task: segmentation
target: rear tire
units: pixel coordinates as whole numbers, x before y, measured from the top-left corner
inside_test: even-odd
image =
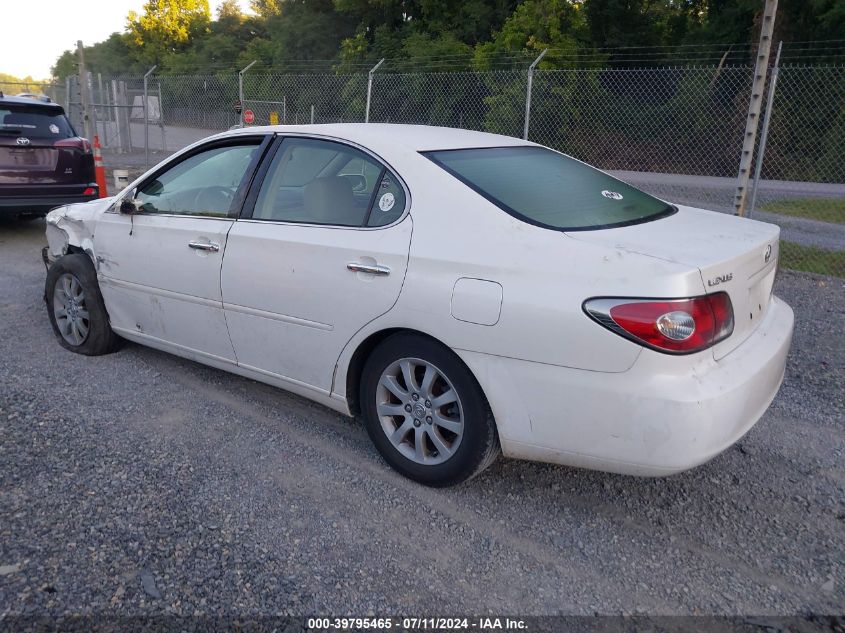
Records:
[[[59,342],[64,348],[77,353],[92,356],[106,354],[116,350],[119,345],[120,339],[111,329],[107,312],[100,292],[94,267],[87,255],[81,254],[70,254],[62,257],[52,264],[48,272],[45,287],[45,299],[52,328]]]
[[[499,442],[493,417],[483,392],[469,369],[451,350],[428,338],[417,334],[403,333],[390,336],[373,351],[364,366],[359,394],[365,426],[372,441],[385,460],[400,473],[420,483],[435,487],[451,486],[469,480],[491,465],[499,453]]]

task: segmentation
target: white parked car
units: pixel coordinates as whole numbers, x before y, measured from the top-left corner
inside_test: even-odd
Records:
[[[792,309],[771,294],[777,266],[779,229],[774,225],[666,203],[562,153],[515,138],[455,129],[381,124],[256,127],[227,132],[196,143],[147,172],[115,198],[58,208],[47,216],[47,305],[59,343],[72,351],[92,355],[113,351],[119,336],[286,389],[348,415],[360,415],[383,458],[402,474],[429,485],[454,485],[482,471],[502,451],[506,456],[640,475],[668,475],[703,463],[736,442],[765,413],[782,380],[793,327]]]

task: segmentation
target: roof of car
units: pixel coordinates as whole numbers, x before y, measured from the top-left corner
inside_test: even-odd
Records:
[[[242,128],[231,132],[235,134],[259,132],[298,133],[323,136],[350,141],[376,151],[381,149],[413,151],[413,152],[465,148],[496,147],[531,144],[527,141],[507,136],[455,128],[418,125],[376,123],[339,123],[333,124],[261,126]]]
[[[46,102],[34,97],[20,97],[8,95],[4,95],[0,92],[0,104],[7,104],[31,106],[40,107],[48,109],[52,109],[63,110],[62,106],[54,102]]]

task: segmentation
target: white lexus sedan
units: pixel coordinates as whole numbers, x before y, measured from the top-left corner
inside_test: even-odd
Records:
[[[763,415],[781,384],[793,327],[792,309],[772,294],[778,259],[779,229],[774,225],[667,203],[559,152],[520,139],[456,129],[378,124],[247,127],[199,141],[152,169],[114,198],[58,208],[48,215],[46,303],[57,340],[70,351],[91,355],[111,352],[121,337],[292,391],[343,413],[361,417],[376,448],[392,467],[414,480],[436,487],[459,483],[482,471],[499,455],[639,475],[668,475],[703,463],[736,442]]]

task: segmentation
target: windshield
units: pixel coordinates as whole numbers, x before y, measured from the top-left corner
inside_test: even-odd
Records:
[[[1,104],[0,109],[0,134],[7,135],[17,135],[26,137],[43,139],[47,138],[62,139],[74,137],[75,134],[64,114],[58,108],[47,108],[35,106]]]
[[[533,146],[508,147],[432,151],[422,153],[437,164],[508,213],[527,222],[556,230],[588,230],[640,223],[674,213],[672,206],[577,160],[546,148]]]

